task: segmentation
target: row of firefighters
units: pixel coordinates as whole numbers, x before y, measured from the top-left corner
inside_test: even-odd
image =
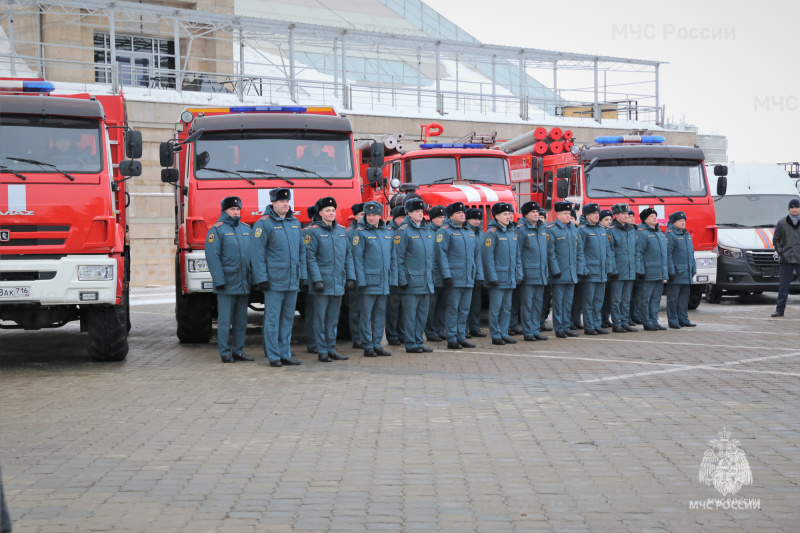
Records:
[[[252,228],[240,221],[241,199],[225,197],[220,218],[207,235],[205,253],[218,301],[218,347],[223,363],[254,359],[244,352],[248,297],[252,285],[264,293],[263,349],[272,367],[300,364],[289,348],[298,292],[307,290],[305,317],[307,349],[323,362],[348,359],[335,349],[342,297],[349,295],[350,326],[354,347],[363,349],[366,357],[392,355],[381,346],[384,333],[390,345],[404,345],[408,353],[432,352],[422,341],[447,341],[448,349],[475,348],[467,339],[487,336],[480,331],[481,288],[487,286],[489,298],[489,331],[493,345],[515,344],[511,336],[522,333],[525,341],[546,341],[542,331],[554,330],[557,338],[577,337],[579,327],[587,335],[615,333],[637,332],[636,323],[651,331],[666,330],[657,320],[663,285],[667,281],[667,315],[670,328],[693,327],[688,316],[689,289],[696,271],[692,241],[683,212],[671,213],[666,231],[661,231],[655,209],[642,210],[638,226],[628,204],[620,203],[605,211],[592,202],[583,206],[579,219],[569,202],[554,203],[555,221],[546,225],[544,212],[536,202],[523,203],[516,225],[512,204],[498,203],[491,208],[492,218],[483,232],[482,212],[459,203],[428,208],[422,199],[413,194],[391,212],[390,221],[382,220],[383,206],[373,201],[351,207],[356,217],[348,229],[336,222],[337,203],[333,197],[320,198],[309,210],[310,223],[304,227],[291,211],[289,188],[270,190],[270,204]],[[552,304],[552,329],[544,325]]]

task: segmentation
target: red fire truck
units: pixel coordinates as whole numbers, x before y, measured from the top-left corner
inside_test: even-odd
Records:
[[[128,353],[130,253],[126,213],[127,199],[125,179],[141,174],[141,163],[123,158],[140,158],[142,151],[141,134],[127,128],[124,98],[120,95],[93,95],[50,96],[53,85],[41,79],[0,79],[0,294],[0,328],[35,330],[60,326],[79,319],[81,331],[89,332],[89,355],[96,361],[122,361]]]
[[[499,146],[511,151],[512,180],[520,203],[533,199],[550,212],[553,202],[563,199],[573,202],[578,210],[587,202],[596,202],[604,209],[610,209],[613,204],[625,202],[637,213],[649,207],[656,209],[660,224],[666,225],[670,213],[683,210],[688,217],[687,228],[693,237],[697,270],[690,299],[690,308],[696,309],[707,286],[716,282],[716,261],[717,227],[715,223],[714,203],[705,170],[703,150],[695,147],[663,145],[664,137],[655,135],[626,135],[595,138],[595,145],[579,148],[575,146],[558,154],[548,153],[540,156],[530,149],[531,144],[521,137]],[[718,176],[716,195],[721,196],[725,194],[727,183],[725,176]],[[554,216],[551,211],[548,215],[551,220]]]
[[[352,214],[351,206],[362,201],[350,121],[328,107],[268,106],[241,106],[226,108],[188,108],[181,113],[173,141],[161,144],[162,181],[174,184],[176,208],[175,263],[177,336],[182,343],[207,343],[212,335],[212,321],[216,313],[216,299],[212,291],[213,283],[205,260],[204,245],[208,230],[219,218],[221,199],[232,195],[239,196],[243,201],[242,220],[251,225],[262,215],[272,189],[286,187],[292,191],[291,203],[294,215],[304,223],[308,222],[306,209],[322,197],[331,196],[338,200],[337,221],[346,226]],[[251,302],[263,301],[263,293],[252,291]],[[303,298],[298,298],[298,305],[302,309]],[[178,165],[174,168],[176,150]]]

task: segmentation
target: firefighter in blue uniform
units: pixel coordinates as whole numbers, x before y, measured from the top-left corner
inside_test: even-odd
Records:
[[[443,283],[443,278],[438,268],[438,264],[434,261],[434,292],[431,296],[429,303],[429,308],[425,331],[425,335],[428,341],[433,342],[440,342],[446,338],[445,329],[445,322],[444,311],[446,298],[444,293],[448,290]],[[435,238],[445,219],[445,207],[440,205],[429,207],[428,212],[429,221],[427,227]]]
[[[306,283],[305,288],[301,287],[305,294],[304,333],[307,353],[317,354],[313,325],[313,299],[309,297],[310,289]],[[312,205],[307,208],[307,215],[309,219],[309,223],[304,226],[302,230],[302,234],[304,239],[310,225],[321,220],[316,210],[316,205]]]
[[[548,283],[544,289],[540,327],[540,331],[552,331],[553,328],[546,326],[546,318],[550,315],[552,298],[551,287]],[[539,217],[545,227],[545,232],[547,228],[547,211],[543,209],[539,209]]]
[[[302,363],[292,358],[290,346],[297,295],[298,291],[306,278],[306,261],[301,224],[293,214],[291,206],[291,191],[286,188],[279,188],[269,191],[271,205],[264,208],[264,216],[255,223],[251,243],[251,258],[254,280],[260,290],[264,292],[263,343],[265,354],[273,368],[285,365],[298,365]]]
[[[588,203],[583,206],[579,234],[583,252],[579,257],[578,272],[583,284],[583,313],[584,335],[608,334],[609,332],[601,328],[601,313],[605,291],[605,285],[608,279],[608,272],[615,272],[614,259],[606,229],[599,224],[600,208],[597,203]]]
[[[640,310],[638,295],[639,293],[638,283],[637,279],[634,279],[629,307],[630,316],[629,317],[629,324],[643,324],[643,323],[639,316]],[[638,243],[638,231],[639,227],[636,223],[636,213],[629,207],[628,214],[628,223],[633,228],[636,233]]]
[[[390,292],[387,300],[386,321],[385,326],[387,341],[389,345],[397,346],[401,345],[404,338],[403,327],[401,320],[401,311],[402,307],[400,289],[395,285],[390,285]],[[394,234],[405,219],[405,210],[404,206],[400,205],[391,209],[391,220],[386,224],[394,239]]]
[[[636,247],[638,232],[629,221],[628,204],[620,203],[612,206],[614,220],[609,230],[617,276],[610,281],[612,331],[616,333],[635,332],[639,331],[630,323],[630,306],[633,287],[636,276]]]
[[[616,273],[609,273],[607,282],[605,285],[605,289],[601,314],[601,327],[606,328],[611,328],[612,326],[610,319],[611,301],[611,281],[616,277]],[[610,244],[612,240],[610,231],[613,215],[611,209],[605,209],[600,211],[600,225],[605,228],[609,239]]]
[[[240,221],[241,199],[237,197],[227,197],[221,201],[221,214],[217,222],[208,232],[205,247],[205,255],[217,299],[218,315],[218,350],[223,363],[231,363],[235,361],[253,361],[254,359],[244,353],[247,321],[247,308],[251,279],[250,252],[251,228],[246,224]]]
[[[517,341],[508,337],[512,293],[518,281],[522,279],[522,267],[520,261],[516,231],[512,223],[513,215],[513,205],[503,202],[498,202],[492,206],[493,219],[488,225],[481,248],[485,282],[489,285],[489,321],[492,343],[497,345],[516,344]]]
[[[363,205],[363,218],[356,231],[350,234],[357,285],[358,302],[361,312],[360,334],[363,341],[364,357],[389,356],[392,354],[382,348],[381,343],[384,332],[387,296],[389,295],[392,258],[392,243],[393,233],[381,219],[383,208],[379,202],[371,201]]]
[[[361,335],[360,299],[357,293],[357,289],[352,291],[348,291],[347,295],[349,326],[352,341],[354,349],[363,349],[364,339]],[[353,218],[347,229],[348,239],[352,241],[353,236],[356,234],[357,229],[363,218],[363,203],[355,203],[351,207]]]
[[[696,270],[692,237],[686,229],[686,216],[684,212],[679,211],[669,215],[669,223],[665,235],[667,242],[667,262],[668,272],[667,295],[667,308],[668,324],[670,328],[677,329],[684,327],[693,327],[697,325],[690,322],[688,314],[688,305],[691,286]]]
[[[551,288],[553,312],[553,327],[558,338],[579,337],[578,333],[570,332],[571,316],[575,285],[577,281],[577,267],[579,259],[583,251],[577,228],[570,221],[571,202],[555,202],[554,207],[557,218],[554,222],[548,225],[548,250],[549,284]]]
[[[583,328],[582,320],[583,300],[583,281],[580,274],[573,293],[573,301],[571,311],[571,330],[579,330]],[[570,221],[576,229],[580,227],[580,220],[574,208],[570,212]]]
[[[469,339],[473,337],[486,337],[486,333],[483,333],[480,328],[480,323],[482,304],[482,289],[483,283],[477,280],[473,288],[469,312],[467,318],[467,329],[466,338]],[[468,208],[466,212],[467,223],[475,235],[478,243],[482,243],[484,234],[482,225],[483,215],[482,210],[475,208]]]
[[[520,248],[520,258],[523,270],[523,279],[520,289],[520,317],[525,341],[547,340],[549,338],[541,334],[540,328],[544,290],[547,284],[548,274],[547,254],[548,244],[548,234],[544,222],[539,219],[540,205],[536,202],[530,201],[523,204],[521,208],[522,219],[517,226],[518,244]]]
[[[321,220],[309,226],[305,236],[308,279],[311,289],[311,296],[314,300],[314,330],[319,361],[345,360],[350,358],[338,353],[336,349],[337,331],[342,297],[346,290],[355,290],[355,274],[351,246],[345,229],[335,221],[337,204],[333,197],[324,197],[315,203]]]
[[[445,322],[447,345],[448,349],[476,348],[475,344],[466,341],[466,322],[470,307],[472,292],[476,282],[482,282],[483,276],[482,259],[480,255],[480,245],[473,230],[466,224],[466,208],[462,202],[454,202],[445,208],[446,217],[441,227],[436,234],[434,250],[437,269],[442,277],[445,290],[443,294],[444,304],[442,311]]]
[[[406,217],[395,233],[393,240],[395,258],[392,282],[400,288],[402,304],[402,320],[406,351],[410,353],[423,353],[432,352],[431,348],[424,346],[423,337],[429,306],[429,301],[434,289],[433,276],[434,261],[433,236],[423,223],[424,211],[424,202],[419,198],[412,198],[405,202]]]
[[[667,244],[666,239],[659,227],[656,211],[652,208],[646,208],[640,212],[640,219],[643,223],[639,226],[636,255],[636,264],[638,287],[639,314],[646,331],[655,331],[668,329],[658,324],[658,313],[664,281],[668,280],[667,263]]]

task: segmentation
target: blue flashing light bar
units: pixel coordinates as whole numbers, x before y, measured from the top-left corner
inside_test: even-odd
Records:
[[[595,138],[595,143],[600,144],[660,144],[665,142],[665,137],[658,135],[620,135],[618,136],[602,136]]]
[[[421,149],[444,149],[448,148],[465,149],[480,149],[484,148],[484,144],[472,143],[430,143],[428,144],[422,144],[418,147]]]
[[[5,79],[0,81],[0,92],[44,93],[48,94],[56,89],[53,83],[41,80],[25,80]]]
[[[237,107],[230,107],[229,109],[231,113],[300,113],[298,114],[306,113],[307,109],[306,107],[296,106],[241,106]]]

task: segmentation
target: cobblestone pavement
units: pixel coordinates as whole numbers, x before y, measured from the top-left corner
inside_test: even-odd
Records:
[[[141,532],[266,531],[756,531],[762,533],[799,530],[800,298],[792,296],[784,319],[772,319],[774,293],[743,300],[726,298],[722,305],[704,304],[690,315],[698,328],[529,343],[498,347],[480,338],[476,350],[449,351],[439,342],[433,354],[408,354],[394,346],[394,356],[368,359],[342,341],[339,349],[352,359],[323,365],[297,345],[302,367],[270,369],[260,349],[259,314],[252,314],[247,348],[258,362],[221,365],[214,345],[181,345],[176,341],[172,304],[134,305],[128,359],[118,364],[91,363],[85,354],[86,339],[74,324],[58,330],[1,332],[0,463],[16,532],[121,531]],[[703,455],[724,427],[739,441],[752,471],[752,483],[727,496],[698,480]]]

